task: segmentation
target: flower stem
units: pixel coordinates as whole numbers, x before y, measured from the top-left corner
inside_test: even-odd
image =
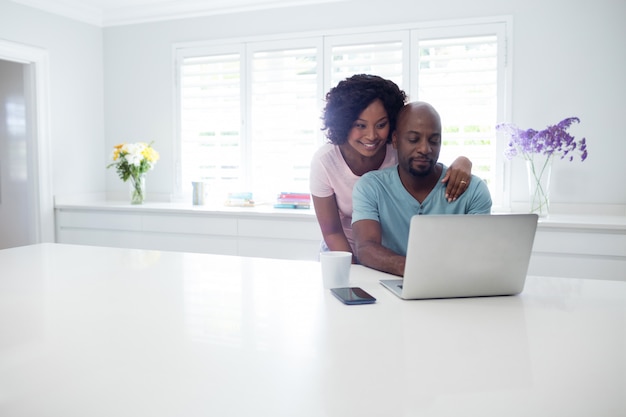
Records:
[[[531,212],[533,212],[543,216],[548,215],[549,207],[549,185],[552,156],[548,155],[544,160],[539,170],[536,168],[534,158],[528,158],[529,180],[529,184],[531,193],[530,197],[531,201]]]
[[[142,175],[130,175],[131,187],[131,204],[142,204],[145,198],[145,177]]]

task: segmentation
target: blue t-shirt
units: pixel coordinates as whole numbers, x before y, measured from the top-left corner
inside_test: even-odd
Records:
[[[440,164],[443,168],[439,181],[421,204],[405,189],[400,179],[397,166],[369,172],[363,175],[353,188],[353,207],[352,224],[360,220],[368,219],[378,221],[381,227],[382,239],[382,245],[401,255],[406,256],[410,220],[413,215],[420,214],[454,215],[463,214],[490,214],[492,202],[488,188],[484,181],[478,177],[473,175],[467,190],[454,201],[449,203],[445,196],[445,190],[446,184],[441,183],[441,179],[445,176],[447,169],[446,165]]]

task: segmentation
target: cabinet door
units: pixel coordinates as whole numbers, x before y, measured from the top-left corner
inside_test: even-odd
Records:
[[[550,276],[595,279],[626,280],[626,234],[616,231],[608,231],[557,228],[538,230],[535,237],[529,270],[530,275]]]
[[[242,256],[252,256],[282,259],[317,260],[321,238],[321,233],[315,218],[309,218],[295,219],[291,218],[285,219],[276,218],[270,219],[256,218],[241,218],[238,223],[239,227],[238,234],[239,238],[238,245],[238,254]]]

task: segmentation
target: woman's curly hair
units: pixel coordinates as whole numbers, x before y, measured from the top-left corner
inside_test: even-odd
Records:
[[[381,100],[389,118],[390,128],[390,134],[388,138],[389,142],[396,125],[397,114],[404,105],[407,99],[406,94],[394,82],[375,75],[358,74],[341,81],[326,94],[326,105],[323,111],[323,125],[322,130],[326,130],[326,136],[332,144],[341,145],[347,141],[348,133],[359,116],[376,98]]]

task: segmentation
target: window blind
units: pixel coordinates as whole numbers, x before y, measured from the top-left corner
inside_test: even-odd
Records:
[[[347,45],[333,46],[330,65],[331,69],[331,83],[333,87],[342,80],[347,78],[355,74],[374,74],[393,81],[403,88],[403,44],[399,41],[393,42],[378,42],[358,43]]]
[[[254,52],[251,57],[250,120],[250,134],[247,138],[247,159],[250,163],[249,186],[257,200],[274,201],[279,192],[308,192],[309,187],[308,178],[311,157],[318,145],[317,134],[319,130],[319,111],[317,50],[313,48],[260,51]]]
[[[494,127],[497,123],[498,109],[498,36],[479,36],[477,37],[462,37],[419,41],[418,92],[419,99],[431,103],[439,112],[442,118],[443,132],[443,143],[440,160],[448,165],[459,155],[467,156],[473,163],[473,172],[486,181],[488,185],[493,186],[495,179],[496,152]]]
[[[240,54],[221,54],[184,58],[180,68],[180,149],[182,172],[182,186],[187,189],[191,187],[191,181],[204,181],[219,185],[221,190],[236,189],[242,186],[241,127],[241,106],[240,99],[241,59]]]

